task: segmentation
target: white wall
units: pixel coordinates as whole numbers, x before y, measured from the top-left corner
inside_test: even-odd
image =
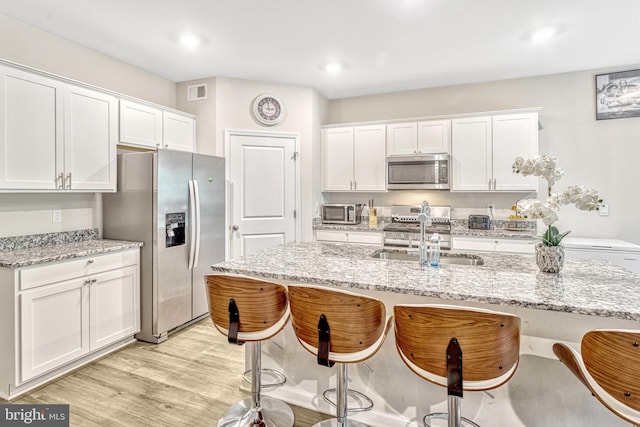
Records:
[[[148,72],[8,17],[0,14],[0,58],[27,66],[170,107],[175,108],[175,83]],[[92,194],[45,194],[0,194],[0,237],[45,233],[90,228],[101,228],[101,196]],[[54,208],[62,210],[62,223],[53,223],[51,212]]]
[[[330,124],[500,110],[517,108],[542,107],[539,117],[542,128],[539,133],[539,153],[557,156],[559,165],[565,169],[565,175],[554,187],[554,191],[560,191],[571,185],[580,184],[597,189],[609,207],[610,216],[603,217],[594,212],[582,212],[571,206],[563,207],[559,214],[561,220],[556,224],[560,230],[572,229],[572,235],[624,239],[640,245],[640,220],[636,214],[640,209],[640,200],[636,186],[640,176],[637,160],[640,156],[640,118],[633,118],[599,121],[595,120],[595,74],[621,70],[609,69],[569,73],[520,79],[409,91],[330,101]],[[391,192],[386,194],[366,195],[352,195],[356,202],[374,197],[380,205],[398,203],[431,198],[438,204],[469,207],[482,207],[495,202],[498,208],[507,209],[518,199],[533,196],[525,193],[497,194],[493,193],[475,194],[459,194],[436,192]],[[334,194],[325,195],[329,201],[349,200],[351,196]],[[539,197],[545,198],[544,181],[540,180]],[[638,64],[623,69],[640,68]]]
[[[0,14],[0,58],[69,78],[170,107],[175,109],[175,83],[151,73],[85,47],[14,19]]]

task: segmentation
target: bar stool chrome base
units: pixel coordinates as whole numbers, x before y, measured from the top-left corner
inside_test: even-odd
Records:
[[[369,427],[369,426],[360,422],[351,419],[347,419],[343,424],[336,418],[327,419],[313,425],[313,427]]]
[[[440,419],[449,420],[449,413],[432,413],[426,415],[423,419],[423,423],[424,427],[431,427],[431,425],[428,421],[432,419]],[[480,427],[480,426],[467,418],[461,416],[461,425],[466,425],[474,427]]]
[[[282,401],[264,396],[261,396],[261,406],[260,410],[255,411],[251,409],[252,403],[252,399],[246,399],[235,404],[229,408],[218,422],[217,427],[292,427],[294,424],[294,415],[290,407]]]

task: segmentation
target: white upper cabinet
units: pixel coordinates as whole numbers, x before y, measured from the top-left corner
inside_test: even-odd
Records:
[[[36,74],[0,65],[0,189],[16,191],[116,191],[115,164],[117,136],[117,98],[95,91],[82,88]]]
[[[391,156],[412,155],[417,153],[418,139],[417,122],[409,122],[405,123],[395,123],[386,125],[387,143],[387,155]]]
[[[322,191],[386,191],[385,138],[385,125],[374,125],[324,129],[323,133],[322,154]]]
[[[163,148],[194,152],[195,140],[195,120],[191,117],[167,111],[147,105],[123,99],[120,103],[120,144],[152,149]]]
[[[162,141],[162,131],[163,121],[162,110],[127,100],[120,99],[120,142],[124,144],[138,146],[155,149],[161,147]]]
[[[534,112],[475,117],[456,119],[452,120],[452,191],[537,191],[537,182],[534,176],[526,178],[512,172],[512,166],[514,159],[519,156],[526,159],[536,155],[538,147],[538,114]]]
[[[430,120],[428,121],[397,123],[387,124],[387,155],[392,156],[412,155],[417,154],[449,153],[450,149],[451,133],[451,120]]]
[[[0,189],[55,190],[62,183],[58,170],[62,174],[63,156],[63,126],[62,115],[56,114],[63,109],[63,84],[59,81],[9,68],[0,67],[1,82],[0,90]]]
[[[417,123],[418,137],[418,153],[450,153],[451,137],[451,120],[434,120],[432,121],[422,121]]]
[[[353,191],[353,174],[354,152],[354,131],[353,127],[347,127],[345,128],[336,128],[326,129],[323,131],[322,152],[323,191]]]
[[[354,128],[354,190],[359,191],[386,191],[386,176],[385,125],[377,125],[375,126],[358,126]]]
[[[67,190],[106,191],[116,191],[116,151],[118,127],[117,122],[117,99],[112,96],[83,88],[68,86],[65,91],[64,106],[64,154],[65,184]]]
[[[163,148],[186,151],[194,151],[195,139],[195,119],[171,112],[163,111]]]

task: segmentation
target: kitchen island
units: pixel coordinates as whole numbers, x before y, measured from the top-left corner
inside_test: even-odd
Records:
[[[247,275],[283,283],[308,283],[344,288],[379,298],[385,302],[389,314],[396,303],[441,303],[488,308],[518,314],[522,319],[521,363],[515,376],[508,384],[488,394],[464,393],[463,414],[486,426],[530,426],[625,425],[600,406],[553,356],[551,346],[556,340],[576,345],[587,330],[598,328],[638,328],[640,316],[640,276],[605,261],[581,260],[566,260],[563,271],[558,275],[539,273],[533,255],[514,255],[495,253],[477,253],[485,264],[473,266],[444,264],[437,268],[422,267],[416,262],[379,259],[371,257],[380,247],[357,245],[297,242],[267,249],[249,257],[215,265],[212,271]],[[371,425],[402,426],[419,415],[446,407],[446,391],[419,379],[407,369],[397,355],[392,331],[380,352],[365,364],[354,365],[350,370],[350,387],[363,392],[373,399],[376,405],[373,412],[358,414],[356,418]],[[315,360],[297,342],[291,328],[287,329],[264,347],[264,365],[282,370],[289,379],[286,385],[269,393],[292,403],[330,413],[332,409],[318,397],[324,389],[334,386],[334,373],[315,364]]]

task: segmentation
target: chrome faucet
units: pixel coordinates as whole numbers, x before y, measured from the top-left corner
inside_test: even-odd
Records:
[[[430,214],[431,209],[428,201],[424,200],[421,207],[420,213],[417,218],[420,223],[420,236],[419,257],[419,261],[421,265],[427,264],[427,254],[425,238],[426,231],[426,227],[432,225],[432,222]]]

